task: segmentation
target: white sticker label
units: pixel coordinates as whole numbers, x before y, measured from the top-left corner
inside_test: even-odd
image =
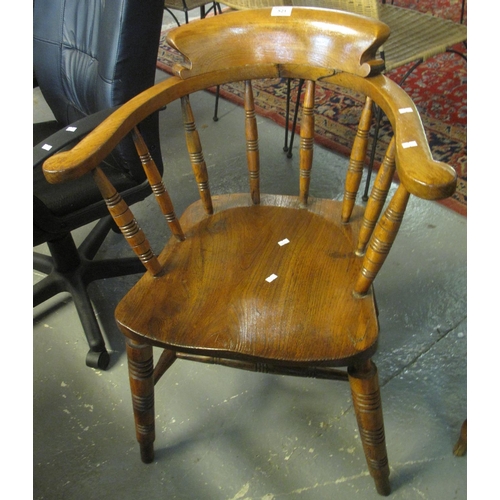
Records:
[[[280,246],[283,246],[291,242],[286,238],[278,242],[279,247]]]
[[[66,128],[66,131],[71,132],[75,132],[77,129],[77,127],[71,126],[70,126]]]
[[[400,114],[411,113],[413,112],[413,109],[411,108],[403,108],[399,109],[399,111]]]
[[[278,276],[274,274],[271,274],[267,279],[266,277],[266,281],[270,283],[275,280]]]
[[[46,144],[45,143],[42,147],[42,149],[47,150],[45,151],[50,151],[52,149],[52,145]]]
[[[271,12],[271,16],[290,16],[292,12],[292,7],[290,6],[276,6],[278,7],[273,7]]]
[[[402,147],[406,149],[406,148],[410,148],[418,146],[416,141],[410,141],[408,142],[402,143]]]

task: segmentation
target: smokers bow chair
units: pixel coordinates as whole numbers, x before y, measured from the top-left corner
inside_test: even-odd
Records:
[[[52,156],[43,167],[48,181],[55,183],[93,176],[118,224],[148,271],[120,302],[114,315],[125,337],[137,437],[144,463],[154,459],[155,420],[154,399],[155,384],[176,359],[213,363],[255,371],[349,381],[367,463],[380,495],[390,494],[389,471],[377,370],[371,359],[377,348],[378,323],[372,283],[384,262],[399,229],[410,194],[433,201],[453,194],[457,177],[452,167],[432,159],[417,109],[405,92],[382,74],[383,63],[375,54],[390,32],[386,25],[378,21],[344,12],[294,7],[288,16],[280,16],[270,9],[231,13],[192,23],[170,31],[169,43],[185,56],[185,63],[175,68],[176,75],[134,98],[115,113],[71,151]],[[250,79],[280,77],[302,78],[307,82],[300,141],[300,179],[297,196],[260,193],[258,134]],[[249,176],[249,192],[211,195],[205,161],[188,96],[194,92],[235,80],[245,82],[245,131]],[[314,86],[319,80],[364,92],[369,98],[361,118],[346,177],[343,201],[315,198],[308,193],[313,156]],[[181,99],[187,146],[201,198],[177,218],[164,183],[149,157],[135,125],[165,104],[174,113],[173,101]],[[98,165],[129,131],[133,131],[138,151],[173,235],[157,258],[132,215]],[[372,110],[371,99],[383,108],[395,132],[365,209],[355,204]],[[153,346],[164,349],[154,368]],[[395,171],[400,179],[396,189],[389,189]],[[165,168],[176,168],[165,159]],[[135,225],[133,238],[128,229]]]
[[[33,246],[47,243],[51,256],[34,252],[34,268],[48,275],[34,286],[34,307],[61,292],[69,292],[73,299],[90,348],[86,361],[88,366],[105,369],[109,362],[109,355],[87,291],[87,285],[95,280],[143,272],[134,258],[93,260],[104,239],[114,224],[95,184],[89,178],[81,178],[77,182],[63,185],[50,185],[43,176],[42,164],[45,159],[91,130],[111,112],[110,108],[122,104],[154,84],[157,53],[163,13],[163,0],[119,0],[112,2],[93,0],[78,2],[63,0],[36,0],[34,10],[34,74],[41,91],[55,117],[54,121],[34,124],[33,209],[34,228]],[[113,181],[129,204],[142,200],[152,192],[129,137],[103,160],[102,168]],[[161,171],[162,167],[159,145],[158,117],[153,114],[139,126]],[[95,221],[99,221],[78,249],[70,232]]]

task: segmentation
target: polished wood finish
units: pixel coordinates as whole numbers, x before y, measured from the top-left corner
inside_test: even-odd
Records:
[[[138,342],[142,338],[132,333],[148,331],[148,338],[158,345],[166,345],[175,350],[194,350],[200,354],[213,354],[217,351],[234,358],[248,356],[257,361],[272,361],[299,364],[311,363],[344,366],[361,353],[368,355],[375,347],[378,328],[372,295],[363,300],[356,299],[352,292],[362,262],[354,253],[359,225],[362,219],[360,210],[356,210],[356,221],[348,226],[339,224],[340,204],[331,200],[311,199],[307,208],[302,210],[300,200],[292,196],[262,195],[260,205],[254,205],[248,194],[214,196],[214,215],[206,217],[201,202],[191,205],[181,217],[180,221],[187,238],[180,246],[174,239],[170,241],[159,256],[165,275],[158,277],[145,275],[118,306],[116,313],[119,322]],[[352,317],[357,318],[357,325],[344,330]],[[278,243],[287,237],[291,242],[281,247]],[[278,276],[271,284],[265,281],[273,274]],[[149,324],[155,324],[155,331],[150,331]],[[311,283],[316,293],[311,296]]]
[[[383,162],[379,170],[373,186],[372,191],[367,203],[359,236],[356,254],[360,256],[364,254],[368,242],[378,221],[387,197],[392,180],[393,181],[395,170],[395,159],[394,138],[392,138],[387,149]]]
[[[361,181],[363,170],[364,161],[366,156],[372,115],[372,108],[373,106],[371,98],[367,98],[364,105],[351,152],[350,160],[345,184],[342,214],[342,222],[345,223],[349,222]]]
[[[165,187],[159,171],[149,151],[145,142],[136,126],[133,131],[133,137],[134,143],[150,185],[160,208],[174,236],[180,241],[185,239],[183,232],[178,220],[169,194]]]
[[[356,363],[349,367],[348,373],[352,396],[361,439],[370,473],[374,479],[378,493],[385,496],[389,494],[391,490],[389,479],[389,469],[385,439],[385,435],[379,385],[376,365],[369,360],[362,363]]]
[[[148,240],[133,215],[131,210],[111,183],[107,178],[101,168],[96,168],[93,172],[94,179],[116,224],[126,239],[129,245],[145,267],[152,275],[157,275],[162,271],[161,267],[157,259],[152,250]]]
[[[451,167],[433,160],[415,104],[401,88],[381,74],[375,51],[389,35],[383,24],[346,13],[324,10],[293,8],[287,16],[275,16],[270,9],[226,14],[187,25],[170,32],[170,43],[184,52],[186,63],[170,78],[129,101],[72,150],[53,156],[43,167],[49,182],[63,182],[92,171],[120,226],[139,228],[96,166],[121,139],[149,115],[176,100],[181,100],[187,146],[200,196],[176,221],[170,200],[135,130],[139,154],[174,235],[157,257],[145,262],[148,271],[120,302],[116,310],[116,322],[127,339],[131,389],[137,433],[143,462],[154,460],[154,386],[177,358],[254,371],[349,381],[366,459],[378,492],[386,496],[391,490],[377,369],[370,359],[376,350],[379,326],[372,285],[396,238],[410,195],[436,200],[452,194],[457,176]],[[304,80],[306,88],[301,130],[298,196],[260,193],[260,157],[251,79],[289,77]],[[245,132],[249,193],[229,193],[211,196],[208,174],[189,99],[191,93],[235,80],[245,82]],[[314,135],[314,89],[317,79],[350,88],[367,95],[349,165],[343,201],[314,198],[309,191],[313,165]],[[356,204],[373,105],[381,106],[395,133],[365,209]],[[164,349],[154,370],[152,345]],[[129,240],[135,249],[144,245],[135,234]],[[395,172],[400,180],[396,189],[390,188]]]
[[[213,213],[213,209],[211,195],[208,180],[208,174],[200,141],[188,95],[181,98],[182,112],[184,123],[186,142],[188,152],[202,202],[204,206],[206,213],[210,214]]]
[[[161,354],[154,368],[153,379],[155,384],[160,380],[163,375],[174,362],[177,358],[176,352],[168,349],[164,349]]]
[[[219,19],[212,18],[203,23],[191,23],[181,31],[170,31],[167,37],[168,43],[186,57],[185,63],[174,67],[174,71],[183,78],[189,78],[207,72],[214,72],[238,65],[243,61],[250,66],[254,65],[281,64],[306,65],[315,67],[315,79],[329,74],[339,69],[364,77],[382,71],[384,67],[383,61],[377,57],[377,50],[389,36],[389,29],[385,23],[361,17],[354,18],[343,12],[330,10],[328,22],[324,22],[324,9],[308,9],[307,18],[295,15],[299,8],[294,8],[289,15],[269,15],[270,9],[257,9],[238,18],[231,13],[232,17],[224,16]],[[235,34],[247,42],[234,44]],[[317,37],[322,37],[329,42],[322,44]],[[224,46],[224,57],[217,49]],[[259,37],[258,44],[254,44],[257,32]],[[207,43],[197,43],[200,38]]]
[[[300,179],[300,201],[303,206],[307,206],[309,194],[310,179],[313,157],[314,133],[314,100],[315,82],[307,79],[306,88],[304,101],[300,134],[300,161],[299,165]]]
[[[132,396],[132,402],[134,414],[137,439],[140,445],[141,458],[144,463],[151,463],[154,459],[154,450],[153,445],[155,438],[154,413],[154,381],[153,350],[151,346],[146,344],[138,344],[129,339],[126,344],[128,363],[129,378]]]
[[[251,197],[254,204],[260,204],[260,158],[258,142],[258,131],[252,85],[250,80],[245,80],[244,106],[245,112],[245,125],[246,143],[247,161],[249,174],[250,192]]]
[[[359,296],[363,296],[367,293],[377,274],[381,268],[390,250],[399,230],[404,214],[409,197],[409,194],[403,185],[399,185],[386,210],[379,222],[377,224],[374,232],[370,240],[369,246],[363,259],[363,263],[361,272],[358,277],[354,290],[355,294]]]

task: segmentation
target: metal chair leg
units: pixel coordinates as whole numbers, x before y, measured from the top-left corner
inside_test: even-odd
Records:
[[[373,140],[371,149],[370,158],[370,162],[368,168],[367,176],[364,193],[361,199],[366,202],[368,199],[368,195],[373,168],[375,157],[376,149],[379,133],[382,116],[382,111],[380,107],[374,105],[375,109],[375,128]]]
[[[214,112],[213,121],[217,122],[218,120],[218,108],[220,93],[220,86],[217,86],[216,91],[215,99],[215,103]]]
[[[289,114],[290,110],[291,88],[291,80],[289,77],[287,80],[286,108],[285,117],[285,138],[283,150],[284,152],[288,152],[288,134]]]
[[[300,104],[300,97],[304,81],[304,80],[300,78],[298,86],[296,103],[294,113],[294,117],[292,127],[290,134],[290,143],[288,149],[287,158],[291,158],[293,155],[292,151],[295,133],[296,126],[298,117],[298,113]]]

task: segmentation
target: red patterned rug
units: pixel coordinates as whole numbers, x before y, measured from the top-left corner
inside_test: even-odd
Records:
[[[456,194],[442,203],[463,215],[467,214],[467,68],[463,58],[451,53],[445,53],[430,59],[421,65],[412,73],[403,86],[412,98],[420,112],[434,158],[450,164],[456,169],[459,178]],[[330,85],[318,84],[316,98],[316,142],[341,154],[348,154],[354,137],[364,96]],[[255,101],[257,112],[281,125],[285,126],[285,108],[286,86],[282,80],[265,83],[260,81],[254,82]],[[460,22],[461,14],[461,0],[396,0],[395,4],[428,12]],[[181,59],[165,42],[166,33],[162,33],[158,58],[158,68],[170,72],[173,63]],[[243,101],[242,84],[232,84],[221,87],[221,97],[241,105]],[[380,161],[390,139],[391,129],[386,119],[382,124],[378,143],[376,160]],[[406,66],[390,72],[388,76],[398,82],[409,67]],[[463,52],[464,47],[456,47]]]

